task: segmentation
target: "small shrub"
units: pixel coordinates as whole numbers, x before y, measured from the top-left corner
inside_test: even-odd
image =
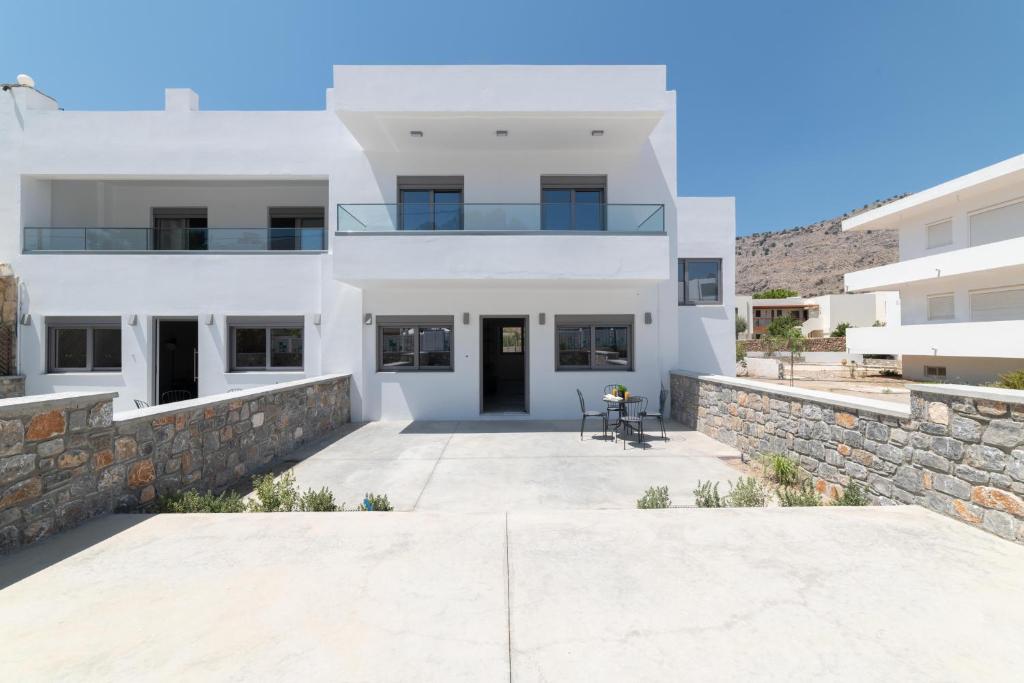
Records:
[[[181,493],[162,496],[158,498],[156,507],[158,512],[165,513],[239,513],[245,511],[245,505],[239,494],[234,492],[225,492],[215,496],[211,491],[201,494],[195,491],[186,491]]]
[[[880,371],[880,376],[884,377],[897,378],[901,377],[901,373],[894,369],[890,368],[885,368]]]
[[[724,501],[718,491],[719,483],[710,481],[702,482],[698,479],[698,484],[693,493],[695,497],[697,507],[704,508],[720,508],[725,506]]]
[[[755,477],[740,477],[734,487],[730,481],[730,491],[726,498],[726,504],[730,507],[764,507],[768,498],[768,492],[762,484]]]
[[[746,348],[746,344],[741,341],[736,341],[736,362],[740,362],[745,360],[747,355]]]
[[[848,328],[853,326],[847,322],[843,322],[838,324],[834,330],[832,331],[830,336],[835,338],[842,337],[847,337],[846,333]]]
[[[295,486],[294,474],[290,471],[283,474],[276,481],[272,473],[252,478],[255,497],[249,501],[249,512],[286,512],[298,509],[300,495]]]
[[[647,489],[643,496],[636,501],[636,505],[638,509],[659,509],[671,507],[671,500],[669,496],[669,491],[667,486],[660,486],[656,487],[652,486]]]
[[[751,298],[758,299],[776,299],[796,297],[800,294],[794,290],[786,288],[774,288],[754,293]]]
[[[794,507],[817,506],[822,505],[822,500],[820,495],[814,488],[811,480],[804,480],[800,486],[789,488],[780,488],[778,492],[778,497],[780,505],[784,507]]]
[[[1013,371],[999,376],[996,386],[1001,388],[1019,390],[1024,390],[1024,370]]]
[[[735,328],[737,336],[747,330],[747,322],[745,316],[737,316],[735,320]]]
[[[299,502],[299,510],[306,512],[331,512],[339,510],[334,498],[333,493],[325,487],[318,491],[315,491],[311,488],[301,495]]]
[[[864,489],[857,483],[851,482],[844,490],[842,495],[837,498],[833,503],[834,505],[847,506],[865,506],[871,503]]]
[[[362,511],[392,511],[393,508],[386,494],[382,494],[366,493],[363,501],[359,508]]]
[[[784,486],[790,486],[796,484],[799,478],[799,470],[797,464],[783,453],[767,453],[762,456],[762,462],[766,477],[777,484]]]

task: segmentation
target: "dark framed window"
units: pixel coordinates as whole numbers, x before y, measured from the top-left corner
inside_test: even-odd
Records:
[[[230,371],[288,371],[304,369],[304,328],[302,318],[289,318],[285,319],[228,319],[230,350]]]
[[[515,326],[503,326],[501,329],[501,354],[523,354],[523,347],[524,329],[520,324]]]
[[[47,364],[49,372],[116,372],[122,369],[120,318],[94,319],[47,319]]]
[[[398,181],[398,225],[400,230],[419,231],[450,230],[462,230],[464,226],[464,216],[463,205],[464,201],[463,180],[462,176],[399,176]]]
[[[206,208],[153,208],[153,249],[160,250],[190,251],[208,249],[208,220]]]
[[[680,258],[678,262],[678,305],[705,305],[722,303],[722,286],[721,281],[722,259],[709,258]]]
[[[555,324],[556,344],[556,370],[632,371],[634,367],[633,315],[610,315],[606,316],[556,316]]]
[[[541,176],[541,208],[542,230],[593,231],[602,231],[606,229],[606,190],[607,180],[606,176]]]
[[[325,212],[323,207],[270,207],[269,212],[268,250],[303,251],[325,250]]]
[[[452,351],[454,323],[454,317],[448,316],[417,318],[402,316],[377,316],[377,371],[449,371],[453,369],[453,356]]]

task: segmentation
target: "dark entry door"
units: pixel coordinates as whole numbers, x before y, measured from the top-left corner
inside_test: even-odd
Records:
[[[157,390],[156,399],[158,404],[168,403],[196,398],[198,393],[198,321],[194,319],[188,320],[158,320],[157,349],[158,357]]]
[[[483,318],[482,324],[482,412],[527,412],[526,393],[527,330],[526,319],[519,317],[504,318]]]

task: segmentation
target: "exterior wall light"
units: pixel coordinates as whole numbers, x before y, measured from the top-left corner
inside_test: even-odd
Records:
[[[315,313],[312,318],[313,324],[317,326],[321,325],[322,319],[321,314],[319,313]]]
[[[128,318],[127,319],[127,324],[130,326],[134,326],[138,323],[138,318],[136,314],[129,314]]]
[[[207,326],[212,325],[214,321],[214,315],[212,314],[207,314],[204,321]]]
[[[30,326],[32,323],[32,319],[30,313],[26,313],[21,316],[20,320],[20,324],[24,326]]]
[[[363,321],[364,325],[369,326],[373,324],[373,317],[372,313],[365,313],[364,316]]]
[[[598,129],[593,129],[595,130],[591,130],[591,135],[595,137],[599,137],[604,135],[604,130]]]
[[[423,136],[423,132],[419,130],[411,130],[410,132],[410,136],[416,138],[422,138]]]
[[[507,137],[508,135],[508,131],[506,130],[496,130],[495,133],[497,137]]]
[[[645,312],[644,315],[644,320],[645,324],[650,325],[653,321],[653,317],[651,312]]]
[[[464,325],[468,325],[470,322],[470,313],[466,312],[465,311],[462,315],[462,321]]]
[[[540,325],[544,325],[546,321],[546,314],[542,312],[543,313],[539,313],[538,318],[538,324]]]

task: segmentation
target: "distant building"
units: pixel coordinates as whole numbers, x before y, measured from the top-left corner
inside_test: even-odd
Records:
[[[847,323],[854,327],[870,327],[876,324],[900,324],[899,292],[874,292],[864,294],[839,294],[810,297],[793,297],[778,299],[758,299],[745,295],[736,295],[737,308],[736,315],[747,321],[747,331],[741,334],[741,338],[759,338],[763,336],[774,319],[788,315],[799,320],[805,337],[829,336],[840,323]]]

